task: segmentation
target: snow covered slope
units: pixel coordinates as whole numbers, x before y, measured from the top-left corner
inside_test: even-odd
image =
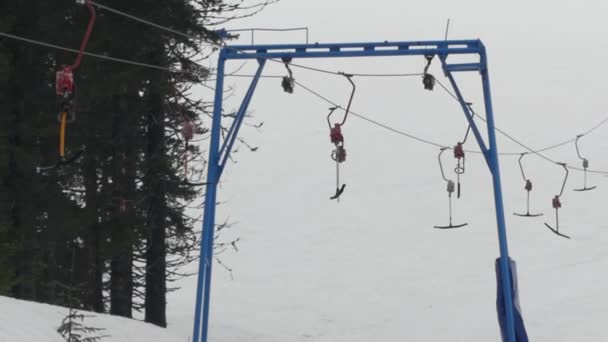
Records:
[[[0,342],[64,342],[65,340],[57,333],[57,329],[68,312],[67,308],[18,300],[0,296]],[[150,342],[154,341],[173,342],[185,342],[185,339],[176,337],[166,330],[143,322],[108,315],[90,314],[95,317],[87,317],[84,322],[85,326],[106,329],[99,334],[109,336],[101,340],[101,342]]]

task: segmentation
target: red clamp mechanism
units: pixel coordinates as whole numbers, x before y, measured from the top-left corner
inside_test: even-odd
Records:
[[[460,141],[454,148],[454,156],[457,160],[457,165],[454,171],[457,175],[457,198],[460,198],[461,194],[461,186],[460,177],[465,171],[465,153],[463,145]]]
[[[72,97],[75,88],[73,70],[71,66],[64,66],[63,69],[56,72],[56,95],[64,99],[68,99]]]
[[[463,144],[459,142],[454,148],[454,154],[455,158],[459,160],[464,158],[465,156],[464,147],[463,149]]]
[[[532,182],[530,180],[526,180],[525,190],[529,192],[532,191]]]
[[[552,201],[552,205],[554,209],[558,209],[561,208],[562,205],[560,201],[560,197],[556,195],[553,199]]]
[[[341,125],[337,123],[330,130],[330,137],[331,143],[335,144],[336,145],[343,144],[344,140],[344,138],[341,131]]]
[[[563,194],[566,183],[568,178],[569,172],[567,165],[564,163],[556,163],[561,166],[562,166],[566,173],[565,176],[560,193],[552,199],[552,206],[555,210],[555,227],[553,227],[547,223],[545,223],[545,226],[557,235],[566,238],[570,238],[569,236],[559,232],[559,210],[562,206],[560,198]]]

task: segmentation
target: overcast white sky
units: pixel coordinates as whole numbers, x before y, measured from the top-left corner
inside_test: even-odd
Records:
[[[213,331],[225,341],[259,338],[264,341],[337,341],[402,340],[407,336],[421,336],[416,341],[443,341],[459,335],[458,341],[489,341],[497,338],[493,260],[498,254],[490,179],[480,157],[471,156],[463,183],[464,199],[458,202],[455,220],[472,223],[467,232],[445,235],[428,228],[447,219],[444,185],[436,164],[438,149],[415,142],[352,118],[344,128],[348,157],[342,178],[348,185],[341,205],[326,200],[334,188],[334,170],[329,155],[331,149],[325,119],[328,105],[297,88],[293,96],[282,93],[279,79],[262,80],[249,110],[265,124],[261,132],[245,126],[241,135],[261,150],[256,153],[241,152],[235,156],[239,163],[228,165],[219,198],[227,203],[219,209],[218,220],[229,218],[238,223],[232,235],[242,238],[240,252],[225,259],[236,270],[234,280],[216,266],[213,291]],[[607,1],[411,1],[283,0],[257,16],[232,23],[227,28],[263,27],[267,28],[310,27],[311,42],[395,41],[443,39],[447,17],[451,19],[450,39],[482,39],[488,50],[496,124],[533,147],[545,147],[574,137],[607,117],[605,77],[608,73]],[[553,239],[539,221],[519,221],[510,214],[523,207],[525,199],[516,157],[501,158],[511,250],[520,263],[522,302],[533,336],[546,340],[573,341],[542,321],[566,295],[559,286],[551,295],[545,290],[558,281],[581,279],[573,270],[548,274],[542,270],[559,269],[579,257],[589,259],[588,251],[603,250],[593,230],[606,221],[602,193],[574,194],[569,190],[582,182],[582,174],[571,173],[562,219],[566,230],[580,238],[574,245]],[[353,110],[407,132],[451,146],[461,139],[466,129],[465,118],[456,103],[441,91],[425,92],[419,79],[355,79],[359,88]],[[422,57],[298,60],[293,62],[345,72],[420,72],[425,64]],[[533,206],[552,220],[550,201],[561,185],[563,173],[559,168],[531,156],[526,170],[535,183]],[[344,105],[350,88],[342,78],[295,69],[296,79]],[[195,278],[184,283],[184,289],[170,298],[170,320],[175,328],[188,335],[191,325]],[[581,316],[593,316],[588,301],[574,294],[593,293],[607,279],[586,279],[586,284],[567,284],[571,315],[561,320],[574,324]],[[606,128],[580,142],[594,169],[608,170]],[[482,114],[478,76],[457,75],[466,96]],[[304,42],[302,33],[257,33],[256,43]],[[247,87],[247,80],[228,79],[236,94],[224,108],[236,109]],[[552,158],[579,165],[572,144],[548,153]],[[520,153],[521,148],[499,137],[499,150]],[[282,66],[269,62],[265,74],[284,74]],[[595,176],[589,182],[605,185],[606,178]],[[443,80],[436,63],[430,71]],[[253,72],[255,65],[250,62],[242,72]],[[237,69],[241,64],[230,62],[228,70]],[[596,300],[605,308],[606,299]],[[475,149],[473,139],[466,147]],[[485,328],[470,329],[475,323]]]

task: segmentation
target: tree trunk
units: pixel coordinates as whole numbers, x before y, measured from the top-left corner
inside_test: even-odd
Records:
[[[89,140],[94,143],[87,144],[88,150],[84,160],[83,174],[85,189],[86,212],[87,228],[85,235],[86,255],[86,263],[89,267],[88,274],[86,281],[87,294],[85,300],[85,304],[88,309],[101,313],[104,312],[103,293],[103,272],[104,268],[102,254],[101,235],[99,219],[98,178],[98,170],[95,157],[96,153],[95,140]]]
[[[113,217],[111,230],[112,256],[110,265],[111,271],[110,293],[111,301],[111,314],[127,317],[132,317],[133,297],[133,262],[134,226],[132,201],[134,182],[129,175],[134,156],[130,152],[129,141],[125,138],[132,133],[128,118],[133,117],[128,109],[127,99],[128,93],[126,89],[118,89],[121,93],[114,97],[115,106],[112,133],[112,170],[113,174],[112,178],[114,191],[112,193]]]
[[[147,222],[148,232],[146,256],[146,268],[145,321],[162,327],[166,327],[166,204],[166,195],[162,178],[165,168],[165,138],[165,118],[161,88],[162,79],[160,75],[154,79],[149,96],[149,106],[147,138],[147,160],[149,172],[146,181],[147,194],[149,198],[148,217]]]

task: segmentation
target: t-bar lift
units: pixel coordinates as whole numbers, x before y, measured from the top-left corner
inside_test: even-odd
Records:
[[[508,247],[494,118],[491,95],[486,49],[481,40],[448,40],[444,41],[430,41],[355,43],[266,45],[225,46],[219,51],[215,92],[215,99],[211,132],[207,176],[207,190],[205,194],[203,225],[194,322],[193,342],[208,342],[210,308],[210,301],[217,188],[221,177],[252,99],[267,60],[272,59],[279,61],[309,58],[381,57],[396,56],[437,56],[441,62],[444,73],[451,85],[477,141],[492,175],[500,254],[501,282],[506,313],[506,334],[508,342],[516,342],[515,333]],[[222,140],[221,126],[223,103],[223,94],[226,62],[233,60],[248,60],[253,59],[258,60],[258,68],[239,108],[228,132]],[[483,137],[453,75],[460,72],[478,72],[481,77],[487,123],[487,140]],[[474,63],[449,63],[448,58],[453,55],[468,55],[474,57]]]

